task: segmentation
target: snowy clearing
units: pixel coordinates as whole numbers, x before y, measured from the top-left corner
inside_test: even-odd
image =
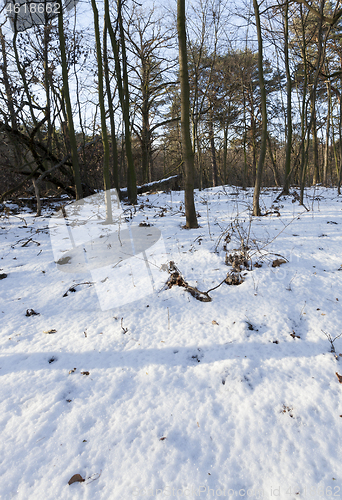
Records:
[[[233,268],[225,264],[225,257],[239,249],[243,237],[253,270],[241,269],[242,284],[235,286],[224,283],[210,292],[211,302],[198,301],[185,287],[175,285],[131,303],[102,311],[90,273],[72,274],[62,273],[54,261],[49,232],[50,209],[39,219],[29,210],[0,217],[0,312],[1,324],[0,499],[32,500],[120,500],[159,498],[257,498],[289,500],[342,497],[342,386],[336,373],[342,375],[342,337],[332,342],[342,331],[342,199],[330,188],[307,189],[306,210],[290,197],[274,202],[280,190],[266,188],[262,193],[262,208],[269,215],[249,220],[253,191],[230,187],[195,192],[196,209],[200,216],[198,229],[184,230],[183,192],[141,195],[132,222],[155,225],[162,233],[167,252],[189,286],[205,292],[219,284]],[[86,481],[67,484],[75,473]],[[272,268],[275,259],[282,259],[287,262]],[[121,295],[129,294],[128,285],[120,290]]]

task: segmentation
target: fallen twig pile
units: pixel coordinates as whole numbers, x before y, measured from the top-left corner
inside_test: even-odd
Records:
[[[208,292],[201,292],[195,287],[190,286],[184,279],[179,271],[173,261],[170,261],[169,266],[169,271],[171,274],[166,284],[169,289],[174,285],[183,287],[197,300],[204,302],[211,302],[212,298],[209,296]]]

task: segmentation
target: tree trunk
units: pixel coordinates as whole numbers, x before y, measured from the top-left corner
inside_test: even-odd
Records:
[[[185,176],[185,202],[186,228],[197,228],[198,226],[194,200],[194,153],[192,148],[190,132],[190,95],[188,69],[186,35],[185,0],[177,0],[177,25],[179,48],[179,66],[180,76],[181,98],[181,119],[182,147]]]
[[[33,179],[33,185],[35,193],[37,206],[36,214],[37,216],[41,216],[41,201],[39,187],[38,182],[37,184],[36,179]]]
[[[339,140],[340,158],[337,175],[337,179],[338,195],[342,194],[341,193],[341,184],[342,164],[342,95],[340,92],[340,100],[339,104],[340,104],[339,129]],[[341,91],[342,89],[342,85],[341,86]],[[342,83],[342,79],[341,82]]]
[[[115,125],[115,121],[113,107],[113,103],[110,84],[109,70],[107,48],[107,34],[108,28],[106,20],[106,16],[104,21],[103,42],[104,71],[106,87],[107,98],[110,121],[111,132],[112,154],[112,171],[114,186],[117,191],[119,197],[120,195],[119,179],[118,156],[117,143],[116,138]]]
[[[318,154],[318,149],[317,130],[316,115],[315,102],[312,102],[312,107],[313,107],[312,111],[313,113],[312,130],[313,144],[314,162],[313,183],[314,186],[320,182],[319,175]]]
[[[285,168],[285,172],[283,190],[283,194],[288,195],[289,193],[290,181],[291,161],[292,139],[292,84],[289,63],[289,43],[288,14],[289,0],[287,0],[285,6],[284,24],[285,48],[285,62],[286,76],[287,106],[287,126],[286,149]]]
[[[122,6],[123,0],[117,0],[118,20],[120,35],[122,62],[123,89],[124,97],[124,105],[123,116],[125,127],[126,153],[127,159],[127,191],[129,200],[132,205],[137,204],[137,197],[136,176],[132,151],[131,138],[130,116],[129,109],[129,93],[128,78],[127,59],[125,43],[125,36],[122,15]]]
[[[327,177],[329,158],[329,145],[330,127],[331,105],[331,98],[330,83],[328,80],[326,83],[327,90],[328,106],[328,112],[326,126],[326,140],[324,148],[324,155],[323,176],[323,185],[327,187]]]
[[[257,0],[253,0],[253,4],[255,13],[258,42],[258,62],[259,82],[261,98],[262,131],[261,140],[260,152],[257,169],[253,200],[253,216],[260,216],[261,214],[259,203],[260,192],[262,180],[262,173],[266,154],[267,138],[267,118],[266,97],[266,93],[263,70],[263,53],[262,38],[259,7]]]
[[[306,47],[305,31],[304,16],[303,11],[302,4],[300,4],[300,8],[302,28],[302,40],[303,44],[302,49],[302,56],[304,68],[304,75],[302,104],[301,115],[301,148],[302,146],[301,155],[300,182],[300,204],[303,205],[304,203],[304,190],[306,173],[307,155],[305,154],[307,149],[305,146],[305,133],[307,120],[306,113],[306,102],[307,80],[307,70]]]
[[[271,166],[274,177],[275,184],[278,188],[280,186],[279,173],[277,168],[276,161],[273,156],[271,139],[270,138],[269,134],[267,134],[267,138],[269,150],[269,154],[271,161]]]
[[[65,41],[63,21],[63,6],[61,0],[58,0],[59,9],[58,20],[58,28],[60,45],[61,61],[62,71],[63,89],[62,93],[65,100],[68,123],[68,130],[71,149],[72,162],[75,181],[76,199],[81,200],[83,196],[79,165],[76,139],[73,118],[70,96],[68,78],[69,78],[67,65]]]
[[[109,146],[106,122],[105,106],[104,101],[103,77],[102,54],[100,36],[98,10],[96,4],[96,0],[91,0],[94,17],[94,26],[96,46],[96,54],[98,74],[98,94],[100,111],[102,139],[104,155],[103,166],[103,173],[106,208],[106,222],[112,222],[112,216],[110,192],[111,186],[109,168]]]
[[[125,147],[127,162],[127,181],[128,197],[131,203],[132,204],[136,204],[137,200],[135,171],[132,151],[131,138],[131,132],[129,110],[129,100],[128,83],[127,64],[125,46],[125,39],[121,13],[121,8],[122,0],[117,0],[118,19],[120,30],[120,37],[122,53],[123,79],[121,75],[121,66],[119,56],[119,48],[111,22],[109,11],[109,4],[108,0],[104,0],[105,13],[105,17],[111,42],[114,57],[116,78],[118,87],[119,98],[121,106],[123,119],[125,140]]]
[[[227,183],[227,163],[228,143],[228,125],[225,125],[224,128],[224,139],[223,148],[224,146],[223,155],[223,169],[224,181],[224,185],[228,184]]]
[[[210,145],[211,155],[212,177],[212,184],[214,188],[218,185],[217,166],[216,152],[215,148],[214,131],[212,113],[210,113],[209,120],[209,127]]]

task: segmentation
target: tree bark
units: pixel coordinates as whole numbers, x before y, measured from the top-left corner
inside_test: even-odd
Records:
[[[216,152],[215,145],[214,132],[213,121],[212,112],[210,112],[209,121],[209,127],[210,145],[211,155],[212,177],[212,184],[215,188],[218,184],[217,165]]]
[[[63,96],[65,100],[68,123],[68,128],[71,150],[72,162],[75,180],[76,198],[78,200],[82,198],[83,196],[80,172],[78,157],[77,146],[72,111],[69,88],[68,74],[65,41],[63,19],[63,6],[61,0],[58,0],[59,9],[58,20],[58,27],[60,46],[63,85]]]
[[[257,0],[253,0],[253,4],[255,13],[258,42],[258,62],[259,82],[261,98],[262,131],[260,153],[257,168],[253,200],[253,216],[260,216],[261,214],[259,203],[260,192],[262,180],[262,173],[266,154],[267,138],[267,119],[266,96],[266,92],[264,80],[263,65],[263,49],[259,7]]]
[[[287,0],[285,6],[284,25],[285,47],[285,58],[286,80],[287,104],[287,125],[286,148],[285,168],[285,172],[283,190],[283,194],[288,195],[289,193],[290,181],[291,161],[292,139],[292,83],[290,71],[289,60],[289,38],[288,15],[289,0]]]
[[[120,37],[122,53],[122,58],[123,74],[121,77],[121,66],[119,56],[119,49],[115,34],[110,19],[109,8],[109,4],[108,0],[104,0],[105,17],[111,42],[115,64],[115,70],[118,87],[119,98],[121,106],[123,119],[125,140],[125,147],[127,162],[127,183],[128,197],[131,204],[136,204],[137,200],[136,180],[131,141],[131,135],[129,103],[128,78],[124,31],[122,21],[121,8],[122,0],[117,0],[118,18],[120,33]]]
[[[329,145],[330,127],[331,105],[331,98],[330,83],[328,80],[326,83],[327,90],[328,106],[328,112],[326,126],[326,142],[324,148],[324,155],[323,176],[323,185],[327,187],[327,177],[329,158]]]
[[[112,222],[111,197],[110,192],[111,186],[109,168],[109,146],[106,122],[105,106],[104,101],[103,75],[102,54],[99,25],[99,21],[98,10],[96,4],[96,0],[91,0],[94,18],[94,25],[96,48],[96,54],[98,74],[98,92],[101,123],[101,131],[104,155],[103,164],[103,173],[105,197],[106,209],[106,220],[108,223]]]
[[[181,119],[182,147],[185,176],[185,202],[186,228],[197,228],[198,226],[194,200],[194,153],[192,148],[190,132],[190,95],[188,69],[186,35],[185,0],[177,0],[177,25],[179,48],[179,64],[180,76],[181,98]]]
[[[112,171],[114,186],[117,191],[119,197],[120,195],[119,176],[118,159],[118,155],[116,135],[115,128],[115,121],[113,107],[113,103],[110,84],[109,71],[108,57],[107,50],[107,36],[108,28],[105,15],[104,23],[103,38],[103,49],[104,69],[104,73],[106,88],[108,107],[110,122],[111,132],[112,154]]]
[[[128,78],[127,59],[125,41],[125,36],[122,15],[122,6],[123,0],[117,0],[118,18],[120,37],[122,61],[122,75],[123,85],[124,103],[123,116],[125,127],[126,157],[127,155],[127,188],[128,198],[131,204],[133,205],[137,203],[137,197],[136,176],[132,151],[131,138],[130,113],[129,112],[129,95]]]

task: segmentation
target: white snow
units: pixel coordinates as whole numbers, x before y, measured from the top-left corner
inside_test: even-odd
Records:
[[[249,244],[254,263],[262,263],[262,267],[243,272],[245,280],[239,287],[224,284],[209,293],[213,302],[199,302],[182,287],[174,286],[130,303],[131,284],[120,289],[120,295],[127,298],[125,306],[103,310],[90,274],[63,273],[55,265],[49,233],[50,209],[39,219],[30,211],[0,217],[0,273],[8,276],[0,281],[0,395],[0,499],[121,500],[159,498],[238,498],[293,499],[342,497],[342,387],[335,373],[342,375],[342,338],[335,340],[335,355],[324,332],[334,338],[342,332],[342,199],[334,190],[321,187],[307,190],[306,210],[288,197],[275,204],[280,213],[252,219]],[[204,292],[218,285],[232,268],[225,266],[224,232],[235,219],[239,221],[238,229],[248,234],[253,191],[231,187],[220,187],[195,193],[196,210],[200,213],[198,229],[185,230],[183,192],[140,195],[134,223],[146,222],[160,229],[168,254],[189,284]],[[270,210],[279,190],[267,189],[261,193],[263,211]],[[80,474],[86,482],[67,485],[73,474]],[[272,260],[284,257],[288,262],[272,269]],[[228,251],[240,245],[234,233]],[[40,315],[25,316],[30,308]]]

